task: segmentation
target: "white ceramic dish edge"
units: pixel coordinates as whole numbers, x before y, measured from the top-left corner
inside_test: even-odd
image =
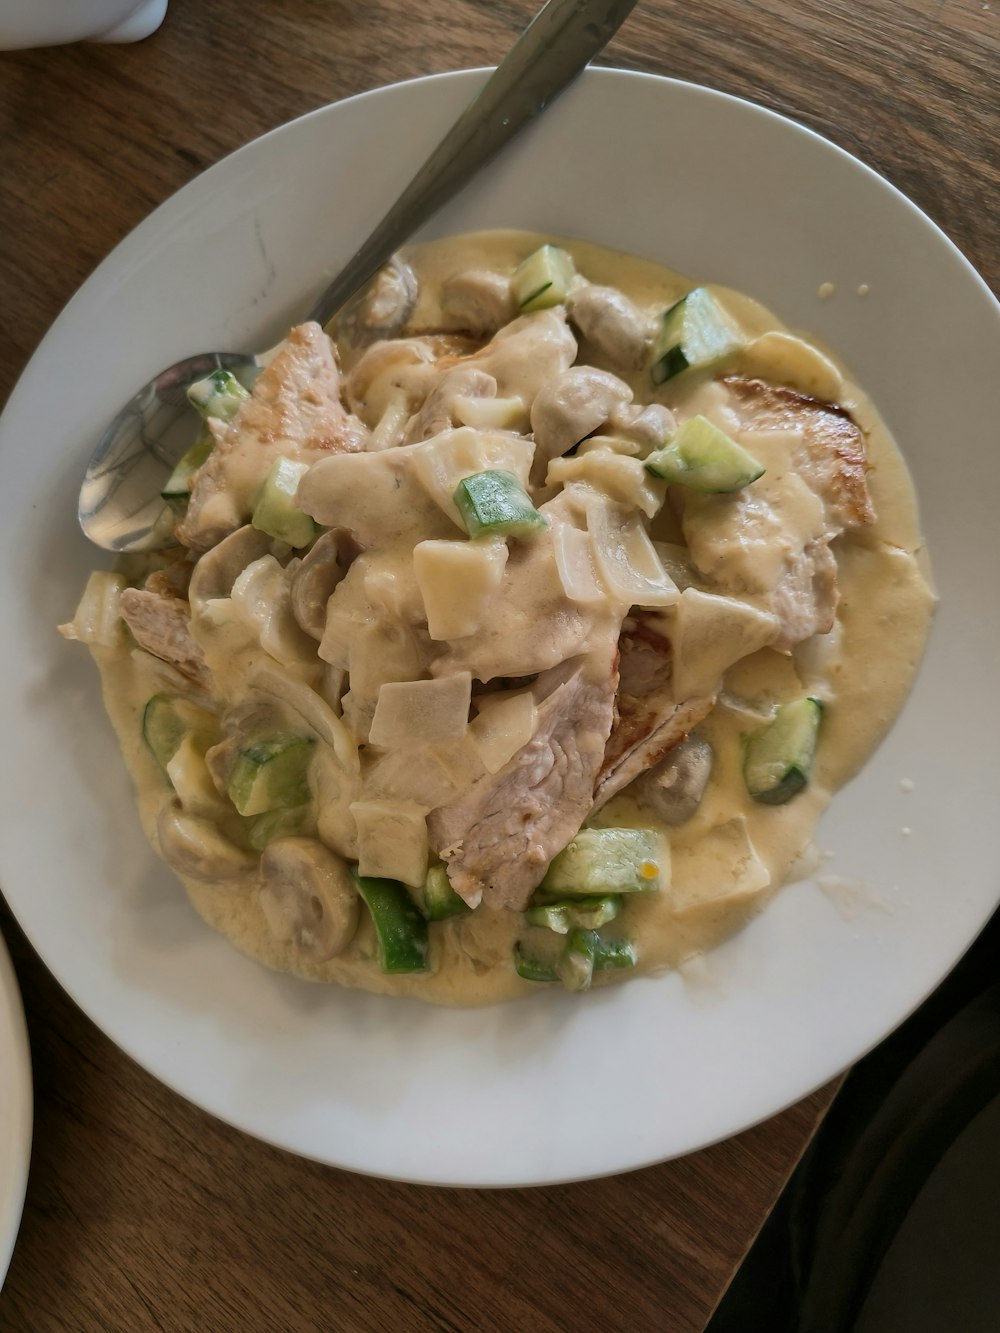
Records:
[[[31,1150],[33,1103],[30,1053],[22,1003],[14,969],[5,945],[0,936],[0,1068],[3,1072],[2,1103],[0,1107],[0,1289],[4,1284],[19,1228],[27,1184]]]

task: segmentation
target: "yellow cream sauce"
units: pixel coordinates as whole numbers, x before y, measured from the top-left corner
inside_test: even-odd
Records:
[[[615,925],[615,934],[627,934],[637,946],[640,973],[673,967],[729,935],[766,904],[810,842],[818,819],[834,792],[858,770],[896,717],[910,687],[927,635],[933,602],[914,493],[903,459],[872,404],[841,365],[840,399],[867,436],[869,486],[878,521],[836,540],[840,601],[835,632],[786,656],[764,648],[728,670],[719,703],[699,729],[715,750],[713,773],[704,800],[690,822],[665,832],[672,859],[672,883],[663,893],[630,896]],[[320,966],[304,965],[269,933],[249,876],[218,887],[188,881],[185,888],[200,915],[252,958],[307,978],[461,1006],[483,1005],[531,993],[538,987],[517,977],[512,967],[513,946],[526,932],[521,914],[486,909],[431,926],[431,972],[387,977],[379,970],[375,937],[365,912],[356,939],[345,953]],[[813,778],[803,793],[781,807],[758,805],[746,793],[741,771],[744,737],[762,722],[769,703],[805,692],[820,693],[826,703]],[[166,796],[162,774],[141,740],[142,707],[158,686],[153,667],[140,655],[96,649],[106,704],[137,789],[142,822],[155,846],[156,815]],[[437,324],[436,294],[443,279],[472,267],[507,272],[546,238],[524,233],[496,232],[449,238],[413,247],[406,255],[419,276],[421,296],[411,323],[417,329]],[[659,311],[691,287],[688,279],[646,261],[578,242],[562,242],[590,281],[616,287],[641,308]],[[749,334],[784,329],[775,316],[736,292],[712,289]],[[630,801],[627,789],[601,810],[597,823],[649,825],[649,817]],[[654,399],[646,371],[631,378],[637,402]],[[664,401],[683,407],[683,387]],[[783,383],[779,356],[770,378]]]

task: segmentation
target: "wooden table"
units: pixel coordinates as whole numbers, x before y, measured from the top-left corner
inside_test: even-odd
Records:
[[[36,1083],[35,1148],[22,1229],[0,1305],[4,1330],[284,1330],[701,1329],[832,1097],[832,1086],[746,1134],[681,1160],[607,1181],[531,1191],[467,1192],[400,1186],[326,1169],[256,1143],[183,1102],[130,1062],[66,999],[1,907],[0,920],[20,976],[30,1026]],[[326,102],[407,76],[497,62],[535,8],[534,0],[375,0],[353,6],[326,0],[173,0],[160,32],[135,47],[82,46],[0,56],[0,400],[5,398],[48,325],[97,262],[163,198],[245,140]],[[603,63],[673,75],[739,94],[796,117],[858,155],[903,189],[951,235],[996,291],[1000,289],[1000,0],[702,0],[698,6],[645,0],[609,48]]]

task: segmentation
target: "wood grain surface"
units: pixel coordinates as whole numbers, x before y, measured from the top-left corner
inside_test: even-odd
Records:
[[[685,1159],[605,1181],[539,1190],[455,1191],[404,1186],[327,1169],[253,1142],[179,1099],[124,1057],[66,998],[0,906],[0,920],[24,989],[36,1080],[35,1144],[22,1230],[0,1301],[0,1330],[211,1330],[701,1330],[833,1094],[826,1088],[762,1126]],[[355,6],[331,0],[172,0],[162,30],[134,47],[80,46],[0,55],[0,402],[5,398],[48,325],[101,258],[167,195],[249,138],[329,101],[409,76],[497,62],[537,7],[531,0],[376,0]],[[680,77],[750,98],[815,128],[883,173],[947,231],[995,290],[1000,290],[1000,0],[704,0],[698,5],[649,0],[638,8],[599,62]]]

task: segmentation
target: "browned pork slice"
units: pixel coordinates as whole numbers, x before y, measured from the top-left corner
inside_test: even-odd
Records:
[[[699,696],[681,701],[674,700],[671,685],[671,645],[666,636],[660,632],[655,615],[633,611],[619,638],[619,686],[615,701],[615,717],[595,787],[594,808],[598,808],[618,792],[662,759],[712,710],[716,696]]]
[[[692,564],[712,590],[736,596],[750,595],[777,617],[778,629],[772,647],[789,652],[796,644],[833,628],[838,598],[836,566],[829,544],[845,530],[870,524],[875,518],[866,480],[867,464],[863,434],[845,409],[760,380],[729,376],[724,381],[730,407],[736,412],[741,431],[760,433],[746,443],[766,468],[762,478],[734,493],[715,496],[684,492],[682,524]]]
[[[140,647],[173,667],[200,686],[207,686],[210,682],[210,675],[199,646],[192,636],[190,626],[190,604],[182,598],[128,587],[121,593],[120,606],[122,616]]]
[[[773,385],[760,380],[732,376],[724,380],[743,429],[802,431],[802,444],[794,461],[797,472],[824,503],[829,524],[838,531],[874,523],[875,515],[867,485],[868,466],[863,433],[845,408],[809,397],[787,387]]]
[[[281,456],[311,464],[327,454],[364,449],[366,428],[345,410],[340,400],[340,376],[332,343],[317,323],[309,322],[292,329],[282,347],[260,375],[251,394],[228,424],[214,419],[208,423],[215,441],[209,458],[195,475],[187,513],[176,534],[184,545],[203,552],[249,519],[258,490],[273,462]]]
[[[606,653],[574,659],[539,677],[536,687],[540,694],[535,735],[497,774],[481,777],[461,799],[432,811],[427,820],[432,849],[446,862],[452,886],[472,906],[482,901],[491,906],[522,911],[544,874],[549,862],[576,835],[590,808],[612,721],[615,677]]]

